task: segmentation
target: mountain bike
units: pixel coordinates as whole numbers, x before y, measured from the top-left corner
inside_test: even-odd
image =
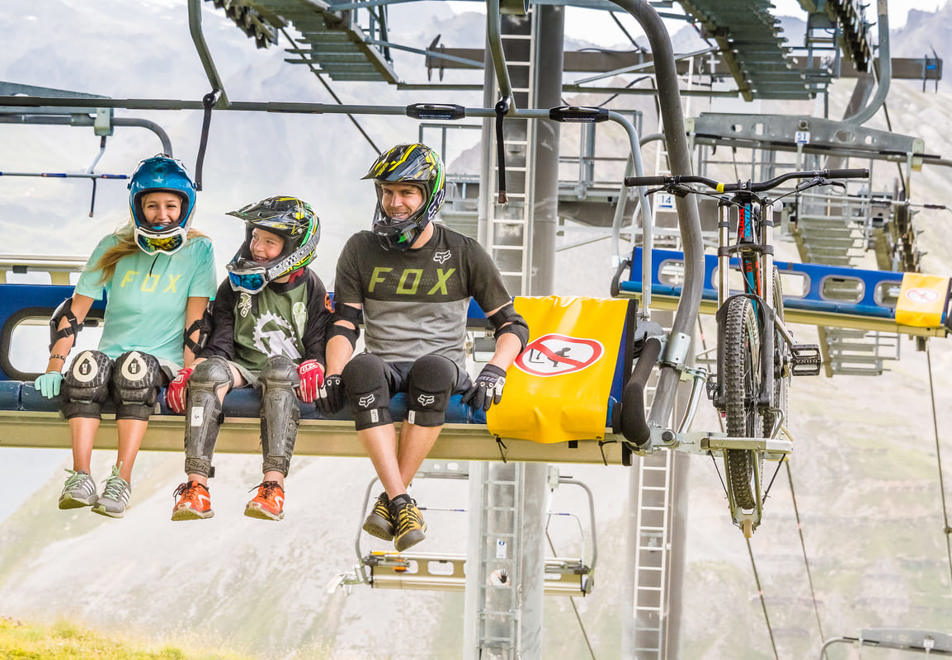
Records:
[[[717,335],[716,374],[707,379],[707,393],[725,420],[727,439],[709,443],[710,450],[722,453],[727,495],[734,523],[749,537],[760,523],[764,496],[762,468],[764,458],[781,459],[787,454],[773,449],[779,444],[770,442],[783,433],[786,437],[787,395],[792,376],[820,374],[821,356],[818,345],[797,344],[785,324],[781,283],[773,257],[774,215],[782,198],[817,186],[840,185],[834,179],[869,178],[868,169],[792,171],[763,182],[744,181],[728,185],[699,175],[626,177],[627,186],[660,186],[645,193],[664,191],[674,195],[701,194],[718,199]],[[741,291],[732,295],[729,282],[732,267],[739,269],[743,283]],[[764,194],[790,180],[800,180],[795,187],[772,198]],[[692,187],[696,183],[708,189]]]

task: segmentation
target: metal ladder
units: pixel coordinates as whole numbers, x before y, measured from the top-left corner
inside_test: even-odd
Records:
[[[506,150],[507,203],[500,205],[492,194],[488,206],[488,247],[491,255],[499,267],[508,291],[514,295],[530,295],[530,247],[532,243],[530,218],[534,202],[534,153],[530,146],[535,142],[536,122],[520,118],[506,118],[503,125]],[[503,16],[501,38],[506,59],[516,108],[532,108],[535,104],[534,91],[538,20],[536,12],[531,12],[525,21]],[[498,172],[497,149],[494,136],[491,148],[491,172]],[[498,98],[498,86],[494,85],[494,91]]]
[[[668,615],[668,557],[670,550],[670,499],[673,452],[663,451],[641,457],[637,466],[639,482],[637,502],[637,525],[635,567],[635,595],[634,610],[636,643],[635,652],[638,659],[656,658],[660,660],[665,657],[665,643]]]
[[[480,490],[480,528],[477,542],[482,544],[482,552],[478,567],[478,602],[483,604],[478,613],[476,644],[478,657],[514,659],[519,648],[520,610],[518,587],[521,583],[520,575],[522,514],[524,502],[524,481],[525,463],[512,463],[484,467]]]

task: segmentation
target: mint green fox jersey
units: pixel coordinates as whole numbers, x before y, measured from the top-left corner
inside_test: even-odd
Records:
[[[216,290],[213,248],[210,240],[203,237],[189,239],[180,251],[170,255],[165,253],[149,255],[139,250],[120,259],[111,279],[102,284],[100,270],[95,266],[105,251],[118,243],[117,235],[111,234],[101,240],[92,254],[75,288],[76,293],[98,300],[106,293],[107,301],[99,350],[114,359],[125,352],[135,349],[182,366],[183,358],[186,302],[189,297],[214,298]]]

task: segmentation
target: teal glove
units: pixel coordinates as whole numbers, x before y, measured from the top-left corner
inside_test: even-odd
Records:
[[[63,379],[62,373],[58,371],[51,371],[37,378],[34,383],[34,387],[46,398],[51,399],[59,395],[61,383]]]

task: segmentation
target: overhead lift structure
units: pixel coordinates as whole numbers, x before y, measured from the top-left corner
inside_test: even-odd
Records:
[[[326,73],[334,80],[378,80],[401,85],[391,70],[387,48],[399,47],[386,36],[386,3],[325,4],[314,0],[214,0],[261,46],[275,42],[279,31],[292,24],[301,34],[290,50],[292,63],[306,64],[316,73]],[[818,83],[808,75],[788,73],[813,66],[811,62],[796,61],[775,44],[778,33],[772,29],[763,2],[749,2],[751,24],[732,17],[729,23],[722,23],[727,6],[737,2],[690,2],[696,20],[707,22],[715,35],[730,46],[717,66],[731,74],[741,95],[775,94],[774,99],[817,93]],[[630,458],[608,429],[602,440],[580,441],[576,445],[541,445],[527,441],[493,438],[482,424],[462,419],[447,425],[430,458],[625,464]],[[48,403],[45,411],[32,388],[23,383],[6,383],[0,395],[8,410],[0,412],[0,446],[66,446],[65,427]],[[299,454],[363,456],[347,420],[304,419],[296,448]],[[671,648],[670,612],[660,605],[650,620],[635,624],[626,652],[640,643],[638,657],[661,657],[676,652]],[[217,451],[255,452],[258,440],[257,420],[241,412],[241,400],[228,400],[225,409],[235,411],[223,428]],[[156,416],[143,448],[181,450],[181,417]],[[853,6],[856,2],[827,2],[823,11],[833,11],[844,36],[843,46],[852,51],[852,68],[863,70],[862,30],[848,30],[837,8]],[[435,48],[420,50],[435,66],[472,65],[484,57],[454,59],[451,49]],[[231,104],[221,97],[217,108],[240,110],[308,111],[294,104]],[[656,509],[670,522],[671,479],[665,473],[658,488],[663,501],[645,504]],[[763,57],[770,57],[781,73],[773,80],[755,78],[747,70],[764,64]],[[407,578],[393,558],[378,561],[392,571],[392,576],[376,575],[380,581],[406,585]],[[749,29],[758,32],[759,25],[775,39],[772,49],[746,43]],[[644,586],[662,594],[668,590],[668,579],[663,572],[644,579]],[[666,521],[655,534],[657,547],[671,547],[670,527]],[[519,263],[520,290],[535,293],[526,287],[529,261]],[[922,67],[922,76],[939,76],[942,67]],[[698,438],[697,450],[712,447],[710,438]],[[432,574],[414,584],[439,583]],[[103,433],[101,448],[109,448],[110,433]],[[459,582],[454,563],[455,582],[443,585],[458,589]],[[123,102],[110,100],[105,107],[123,107]],[[510,641],[519,634],[510,627],[506,639]],[[365,24],[361,27],[355,17],[364,12]],[[537,253],[535,259],[552,259],[550,254]],[[532,159],[527,136],[525,158]],[[532,233],[531,214],[524,232]],[[484,148],[491,156],[492,142],[486,141]],[[565,60],[573,62],[578,56],[568,53]],[[518,620],[518,612],[509,612],[510,620]],[[178,107],[201,107],[181,102]],[[648,61],[638,54],[638,65]],[[489,188],[485,175],[480,183]],[[109,429],[108,415],[103,428]]]

